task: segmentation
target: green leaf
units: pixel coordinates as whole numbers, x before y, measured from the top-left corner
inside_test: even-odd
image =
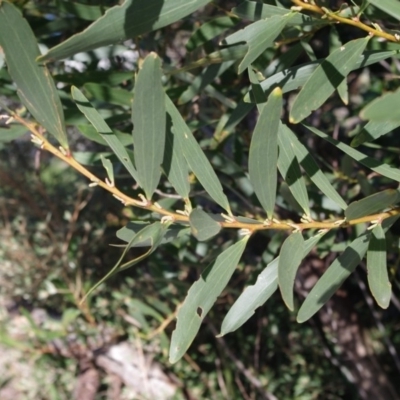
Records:
[[[204,188],[214,201],[231,214],[229,203],[227,198],[223,191],[222,186],[216,174],[207,158],[187,125],[181,117],[178,117],[179,113],[176,109],[172,102],[168,98],[167,103],[167,110],[171,117],[175,115],[179,123],[174,126],[174,136],[178,141],[182,152],[190,169],[195,175]]]
[[[84,136],[90,140],[103,145],[107,146],[108,144],[91,124],[80,124],[76,126],[80,133]],[[113,129],[114,136],[115,135],[123,146],[131,146],[133,142],[132,138],[132,134],[127,134],[122,132],[118,130]]]
[[[38,46],[34,35],[28,23],[22,16],[18,9],[8,2],[0,2],[0,45],[3,49],[5,55],[9,74],[18,87],[17,92],[22,102],[37,121],[41,125],[51,134],[56,138],[63,148],[68,149],[68,143],[65,128],[63,109],[53,80],[48,70],[45,66],[37,64],[35,60],[40,54]]]
[[[247,287],[239,297],[230,309],[228,313],[225,317],[222,324],[220,336],[236,330],[241,326],[254,314],[256,309],[263,305],[272,295],[278,289],[278,266],[280,258],[279,256],[266,266],[266,267],[259,275],[255,284]],[[304,252],[302,258],[306,257],[308,253],[309,253],[322,237],[324,233],[320,233],[304,242]]]
[[[284,94],[285,93],[295,90],[305,85],[315,71],[321,64],[325,60],[317,60],[317,61],[289,68],[282,71],[272,76],[261,82],[261,86],[268,96],[274,88],[280,86]],[[383,51],[380,50],[376,51],[367,51],[360,56],[353,68],[353,70],[373,64],[391,57],[399,56],[399,50]],[[247,102],[253,101],[249,93],[244,96],[244,101]]]
[[[332,52],[316,69],[307,81],[294,102],[290,114],[290,121],[293,123],[298,123],[311,114],[312,111],[318,109],[328,98],[334,91],[345,79],[350,72],[354,69],[366,46],[370,38],[369,37],[354,40],[347,43],[340,48]]]
[[[386,256],[386,243],[385,234],[380,224],[378,224],[371,232],[370,240],[367,255],[367,261],[368,283],[372,294],[379,306],[385,309],[389,306],[391,298],[391,286],[388,275]]]
[[[253,69],[252,67],[248,67],[248,72],[249,78],[251,85],[251,93],[253,97],[254,101],[257,105],[263,103],[267,102],[267,97],[261,87],[260,82],[257,75]]]
[[[376,99],[370,103],[361,111],[360,115],[362,119],[371,120],[377,122],[392,122],[400,123],[400,116],[398,112],[393,112],[393,110],[398,110],[400,107],[400,89],[394,92],[387,93]]]
[[[285,125],[285,131],[286,135],[290,138],[291,145],[297,158],[307,174],[313,183],[330,199],[337,204],[343,209],[348,208],[346,203],[335,189],[321,170],[312,156],[304,145],[300,142],[295,134]]]
[[[280,252],[278,268],[278,278],[279,286],[283,300],[288,308],[293,311],[294,309],[293,292],[295,277],[299,266],[303,258],[304,248],[304,240],[301,232],[297,232],[290,234],[283,244]]]
[[[105,140],[112,150],[134,179],[139,183],[138,174],[134,167],[127,151],[124,146],[106,123],[98,112],[78,88],[72,86],[71,91],[72,96],[75,101],[78,108],[85,116],[104,140]]]
[[[247,236],[227,249],[219,255],[213,264],[212,264],[204,271],[199,280],[192,285],[184,302],[178,311],[176,328],[172,334],[169,359],[171,363],[177,362],[186,352],[197,333],[203,320],[227,284],[238,264],[245,248],[249,237]]]
[[[242,42],[246,42],[248,46],[248,51],[239,65],[238,70],[239,74],[246,70],[248,66],[252,63],[268,48],[273,46],[276,38],[281,32],[284,27],[291,16],[274,16],[268,19],[255,22],[243,29],[236,32],[229,36],[224,40],[224,44],[233,45]]]
[[[305,214],[309,216],[310,215],[309,200],[306,185],[296,156],[293,149],[290,134],[288,133],[289,129],[284,124],[280,124],[278,140],[279,147],[278,168],[283,178],[288,185],[291,192],[298,203],[302,208]]]
[[[103,15],[102,9],[104,8],[101,6],[94,6],[68,1],[61,1],[57,3],[58,10],[66,12],[73,14],[75,16],[84,20],[95,21]]]
[[[228,29],[234,27],[238,22],[238,18],[233,18],[229,16],[221,16],[213,19],[201,25],[191,36],[186,44],[186,48],[188,51],[192,51],[196,48],[202,46],[206,43],[227,30]]]
[[[162,167],[169,181],[181,197],[185,199],[189,197],[190,188],[188,164],[182,151],[177,132],[184,132],[189,129],[179,112],[168,96],[166,94],[166,109],[168,114],[167,121],[166,141],[165,146],[165,152]]]
[[[249,157],[249,176],[257,197],[266,212],[269,219],[273,219],[273,212],[275,204],[277,184],[278,136],[280,120],[280,116],[282,108],[282,93],[280,89],[276,88],[269,97],[268,101],[262,109],[254,131],[250,146]]]
[[[131,242],[135,235],[146,226],[150,225],[147,223],[135,221],[136,222],[129,222],[126,226],[122,228],[117,231],[116,236],[120,239],[128,243]],[[190,234],[190,228],[179,226],[172,225],[174,226],[169,226],[161,242],[161,244],[169,243],[176,239]],[[147,247],[151,246],[151,240],[150,238],[147,240],[145,240],[131,244],[131,247]]]
[[[26,127],[22,125],[18,124],[11,124],[4,127],[0,128],[0,143],[4,143],[9,142],[18,138],[24,135],[28,132]]]
[[[345,211],[345,216],[347,220],[352,220],[360,218],[369,215],[374,214],[396,204],[399,198],[399,191],[394,189],[387,189],[364,198],[358,201],[352,202]]]
[[[161,165],[163,161],[165,145],[166,119],[165,93],[161,83],[162,76],[161,61],[159,57],[154,53],[150,53],[145,59],[136,79],[134,91],[134,99],[132,109],[133,132],[134,152],[135,164],[141,186],[145,192],[146,197],[149,201],[158,185],[161,175]]]
[[[367,0],[368,2],[383,11],[400,21],[400,3],[392,0]]]
[[[400,169],[394,168],[387,164],[374,159],[355,149],[331,137],[315,128],[305,125],[304,126],[308,129],[317,135],[330,143],[334,145],[355,160],[374,171],[386,177],[394,180],[400,182]]]
[[[114,180],[114,173],[113,166],[110,160],[109,160],[102,155],[101,154],[101,159],[103,166],[105,169],[106,170],[108,179],[112,186],[114,186],[115,181]]]
[[[369,237],[369,232],[363,234],[354,240],[346,249],[331,265],[317,282],[304,301],[298,313],[297,320],[300,323],[307,321],[310,318],[329,300],[336,291],[355,269],[360,263],[368,249]],[[384,220],[382,224],[385,232],[387,231],[398,218],[398,215]]]
[[[146,226],[135,234],[125,248],[120,258],[117,262],[105,276],[92,287],[89,290],[81,301],[82,302],[97,288],[114,274],[130,267],[136,264],[149,256],[161,243],[168,228],[168,224],[164,224],[160,222],[156,222]],[[123,264],[122,262],[129,249],[133,247],[143,247],[144,244],[150,242],[149,249],[143,254]]]
[[[97,100],[112,104],[126,106],[131,106],[133,97],[132,93],[126,90],[122,89],[112,88],[106,85],[94,83],[84,83],[84,89]]]
[[[207,213],[200,209],[195,209],[190,213],[189,220],[192,234],[200,241],[205,241],[219,233],[221,229],[221,225]]]
[[[115,6],[107,10],[107,12],[82,32],[74,35],[67,40],[49,50],[44,56],[40,57],[41,61],[57,60],[69,57],[80,52],[88,51],[103,46],[109,45],[147,33],[161,28],[181,19],[207,4],[211,0],[172,0],[164,1],[134,0],[125,0],[123,4]]]
[[[351,145],[353,147],[357,147],[363,143],[373,141],[386,134],[391,132],[400,126],[400,119],[398,122],[388,121],[377,122],[373,121],[368,122],[361,130],[352,140]]]

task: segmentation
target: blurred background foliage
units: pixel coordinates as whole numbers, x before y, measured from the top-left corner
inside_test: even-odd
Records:
[[[228,232],[210,242],[200,243],[190,236],[163,246],[144,262],[112,277],[82,305],[79,300],[113,265],[121,253],[115,233],[133,219],[150,219],[149,212],[124,207],[101,189],[89,189],[86,181],[60,161],[33,147],[24,129],[12,126],[21,136],[10,143],[3,127],[0,137],[0,210],[2,227],[0,232],[0,342],[2,347],[0,394],[1,399],[146,399],[151,398],[198,399],[399,399],[397,380],[400,370],[400,360],[397,353],[400,343],[400,277],[398,269],[399,227],[392,229],[388,247],[388,266],[393,289],[393,300],[387,311],[378,309],[366,287],[365,267],[349,279],[327,306],[307,323],[299,325],[276,293],[241,329],[222,338],[216,338],[222,318],[241,292],[278,253],[284,234],[266,231],[253,237],[232,280],[207,317],[198,336],[183,360],[172,366],[167,363],[167,352],[176,308],[210,259],[231,236]],[[99,153],[109,154],[107,148],[90,140],[92,130],[69,97],[71,83],[80,87],[115,131],[130,134],[130,101],[138,57],[155,50],[163,59],[165,70],[181,67],[215,50],[219,41],[229,33],[246,25],[234,16],[220,34],[189,52],[185,45],[201,25],[219,16],[228,16],[236,1],[218,1],[172,25],[118,45],[105,47],[49,64],[65,109],[70,145],[76,158],[101,176],[106,175],[99,161]],[[239,76],[230,66],[206,88],[201,88],[186,101],[183,95],[202,68],[176,73],[169,77],[167,92],[175,100],[180,99],[180,110],[192,127],[198,127],[197,138],[217,171],[227,193],[234,213],[256,215],[261,213],[243,170],[257,114],[253,110],[231,131],[218,131],[248,90],[249,82],[246,75]],[[359,128],[358,112],[365,104],[385,91],[397,89],[400,61],[394,58],[351,73],[348,78],[350,101],[346,107],[336,94],[309,118],[310,124],[349,142]],[[65,1],[15,0],[29,22],[44,52],[84,28],[119,1]],[[347,203],[393,184],[355,163],[330,145],[298,128],[296,132],[308,146]],[[327,56],[332,47],[360,36],[360,32],[350,27],[337,26],[319,29],[306,44],[289,43],[265,52],[254,64],[267,76],[292,65]],[[334,257],[354,235],[347,230],[334,235],[328,234],[303,264],[296,287],[299,296],[303,297]],[[363,147],[365,153],[399,168],[400,131],[394,131]],[[0,96],[11,106],[19,106],[19,101],[0,54]],[[315,214],[328,216],[340,210],[309,185],[309,192]],[[127,378],[111,361],[119,358],[111,353],[124,343],[129,346],[122,351],[132,355],[134,367]],[[290,218],[297,209],[283,183],[277,200],[280,218]],[[167,182],[163,182],[157,195],[170,207],[179,202]],[[138,192],[121,168],[117,173],[118,186],[126,193]],[[161,371],[157,379],[165,384],[165,397],[156,396],[148,386],[157,387],[155,367]],[[212,212],[214,207],[197,187],[197,202]],[[396,23],[371,7],[371,19],[384,18],[387,28]],[[341,1],[320,1],[333,9],[339,9]],[[383,41],[370,46],[388,46]],[[289,8],[290,1],[280,1]]]

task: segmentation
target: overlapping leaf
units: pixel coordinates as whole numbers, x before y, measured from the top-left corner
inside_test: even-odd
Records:
[[[317,129],[309,126],[306,126],[309,130],[330,143],[334,145],[355,160],[374,171],[386,177],[394,180],[400,182],[400,170],[392,167],[385,163],[374,159],[355,149],[331,137]]]
[[[364,119],[379,122],[385,122],[400,123],[400,113],[396,110],[400,110],[400,89],[394,92],[386,93],[380,97],[376,99],[369,104],[362,110],[360,115]]]
[[[367,0],[368,2],[378,8],[400,21],[400,5],[398,2],[390,0]]]
[[[249,157],[249,176],[257,197],[266,212],[269,219],[273,219],[273,212],[275,204],[277,184],[278,136],[282,103],[282,91],[277,87],[269,96],[268,101],[262,109],[254,131],[250,146]]]
[[[190,213],[189,220],[192,234],[200,241],[205,241],[219,233],[221,229],[221,225],[208,214],[200,209],[195,209]]]
[[[224,194],[222,186],[216,174],[207,158],[189,128],[169,98],[166,102],[168,112],[174,121],[174,115],[176,123],[174,126],[174,137],[177,141],[189,167],[207,192],[213,199],[217,203],[229,213],[231,212],[228,200],[225,194]]]
[[[391,285],[388,276],[386,256],[386,243],[385,234],[381,225],[379,223],[371,232],[371,236],[368,248],[367,259],[368,284],[372,294],[379,306],[385,309],[389,306],[391,298]]]
[[[34,35],[28,23],[22,16],[18,9],[8,2],[0,2],[0,45],[5,53],[8,71],[16,85],[18,94],[22,102],[37,121],[41,125],[59,141],[63,148],[68,149],[68,143],[65,128],[63,109],[53,80],[48,70],[45,66],[37,64],[35,60],[40,54],[38,46]]]
[[[162,75],[160,58],[154,53],[150,53],[145,59],[135,81],[134,98],[132,109],[133,135],[135,164],[139,180],[147,198],[149,201],[158,185],[161,175],[161,166],[164,156],[166,124],[166,116],[165,93],[161,81]]]
[[[136,181],[139,182],[139,178],[136,169],[135,169],[127,151],[121,142],[104,120],[96,109],[92,105],[79,89],[73,86],[71,89],[72,96],[75,101],[77,106],[93,126],[102,138],[110,147],[121,162]]]
[[[357,134],[353,139],[351,143],[351,147],[357,147],[363,143],[373,141],[386,134],[391,132],[400,126],[400,118],[399,121],[379,121],[381,122],[372,121],[368,122]]]
[[[312,111],[318,109],[339,86],[351,71],[354,69],[366,46],[370,37],[358,39],[349,42],[332,52],[316,69],[307,81],[294,102],[290,114],[290,121],[293,123],[298,123],[311,114]]]
[[[185,353],[189,347],[197,333],[203,320],[220,294],[227,284],[238,264],[248,241],[248,237],[244,237],[242,240],[231,246],[219,255],[213,264],[204,271],[199,280],[192,285],[184,302],[178,311],[176,328],[172,334],[169,359],[171,363],[177,362]]]
[[[397,203],[400,197],[399,191],[394,189],[387,189],[380,192],[366,197],[358,201],[352,202],[345,211],[345,216],[347,220],[351,220],[359,218],[376,213],[385,209],[392,206]]]
[[[115,43],[161,28],[181,19],[207,4],[211,0],[173,0],[163,1],[159,0],[149,3],[149,0],[125,0],[123,4],[112,7],[100,18],[94,22],[82,32],[73,36],[60,44],[49,50],[44,56],[40,57],[41,61],[57,60],[69,57],[77,53],[91,50],[103,46]]]

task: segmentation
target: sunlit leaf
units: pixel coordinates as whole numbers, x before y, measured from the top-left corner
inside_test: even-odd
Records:
[[[186,352],[197,333],[203,320],[227,284],[238,264],[248,241],[248,236],[244,238],[221,253],[214,262],[204,271],[199,280],[192,285],[184,302],[178,311],[176,328],[172,334],[169,359],[171,363],[177,362]]]
[[[272,295],[278,289],[278,266],[280,257],[277,257],[267,265],[267,266],[258,276],[256,283],[247,287],[239,297],[230,309],[228,313],[225,317],[222,324],[220,336],[222,336],[237,329],[241,326],[254,314],[256,309],[263,305]],[[303,259],[309,253],[322,237],[324,233],[320,233],[304,242]]]
[[[109,9],[102,17],[98,19],[82,32],[74,35],[65,41],[49,50],[44,56],[40,57],[40,61],[56,60],[66,58],[78,53],[88,51],[100,47],[116,43],[161,28],[181,19],[207,4],[211,0],[170,0],[163,2],[153,2],[149,4],[149,0],[125,0],[122,5],[117,5]]]
[[[398,91],[386,93],[373,101],[369,104],[361,111],[360,116],[364,119],[383,123],[388,121],[393,122],[400,123],[400,116],[398,112],[393,112],[393,110],[398,110],[400,107],[400,88]]]
[[[283,178],[288,185],[293,196],[301,207],[306,215],[310,215],[309,200],[306,186],[299,164],[298,160],[294,152],[291,137],[287,131],[289,130],[284,124],[280,124],[278,141],[279,147],[278,168]]]
[[[371,232],[370,242],[368,247],[367,260],[368,284],[372,294],[379,306],[385,309],[389,306],[391,298],[391,286],[388,275],[386,256],[386,241],[385,234],[380,223]]]
[[[376,160],[353,148],[331,137],[317,129],[313,127],[304,125],[308,129],[320,137],[332,144],[358,162],[372,170],[386,177],[394,180],[400,182],[400,170],[389,165],[381,161]]]
[[[178,118],[179,113],[171,101],[167,99],[167,110],[171,117],[176,116],[176,120],[179,121],[174,127],[174,137],[179,141],[181,150],[190,169],[195,175],[204,188],[214,201],[227,211],[229,214],[231,212],[228,200],[225,194],[224,194],[222,186],[208,159],[194,137],[191,131],[182,118],[183,117]]]
[[[163,161],[165,145],[166,116],[165,93],[161,81],[162,76],[161,65],[161,59],[154,53],[150,53],[145,59],[135,81],[134,98],[132,109],[133,135],[135,164],[139,180],[147,198],[149,201],[158,185],[161,175],[161,165]]]
[[[278,274],[278,282],[282,297],[286,305],[290,310],[294,311],[293,293],[295,277],[299,266],[303,258],[304,248],[304,240],[301,232],[296,232],[291,234],[290,234],[283,244],[279,255]]]
[[[298,313],[297,322],[301,323],[306,321],[319,311],[322,306],[327,302],[342,284],[351,274],[359,264],[367,251],[368,247],[370,232],[363,234],[354,240],[346,249],[331,265],[317,282],[304,301]],[[384,220],[382,224],[385,233],[398,218],[398,215]]]
[[[355,67],[365,48],[370,38],[368,37],[351,41],[331,53],[315,70],[305,84],[294,102],[290,114],[290,122],[297,123],[301,121],[322,105],[347,76]]]
[[[205,241],[219,233],[221,229],[221,225],[216,221],[207,213],[200,209],[195,209],[190,213],[189,220],[192,234],[200,241]]]
[[[41,125],[59,141],[63,148],[68,149],[68,143],[65,128],[63,111],[60,99],[53,80],[48,70],[45,66],[37,64],[35,60],[40,54],[39,48],[34,35],[28,23],[22,16],[19,10],[9,3],[4,1],[0,3],[0,43],[5,55],[9,74],[17,86],[17,92],[22,102],[37,121]]]
[[[280,116],[282,108],[282,91],[277,87],[269,97],[268,101],[263,107],[254,130],[249,153],[249,177],[259,201],[266,212],[269,219],[273,219],[273,213],[275,204],[277,184],[278,136],[280,120]]]
[[[366,142],[370,142],[375,140],[384,135],[391,132],[400,126],[400,119],[398,122],[388,121],[377,122],[373,121],[368,122],[361,130],[353,139],[351,143],[351,147],[357,147],[362,144]]]
[[[316,162],[310,153],[304,145],[300,142],[295,134],[285,125],[285,131],[286,135],[290,138],[291,143],[294,152],[301,165],[311,180],[326,196],[337,204],[343,209],[348,208],[346,203],[335,189],[321,170]]]
[[[345,211],[345,216],[347,220],[351,220],[359,218],[376,213],[385,209],[392,206],[397,203],[400,197],[399,191],[394,189],[387,189],[382,191],[366,197],[358,201],[352,202]]]
[[[107,143],[121,162],[136,181],[139,182],[138,175],[134,167],[127,151],[124,146],[106,123],[98,112],[78,88],[72,86],[71,91],[72,96],[75,101],[77,106],[93,126],[99,134]]]
[[[248,46],[248,51],[247,53],[239,65],[238,72],[241,73],[246,70],[249,65],[254,61],[268,48],[273,46],[276,38],[281,32],[284,27],[291,16],[273,16],[273,17],[255,22],[245,28],[234,33],[229,36],[224,40],[224,44],[231,45],[242,42],[246,42]]]

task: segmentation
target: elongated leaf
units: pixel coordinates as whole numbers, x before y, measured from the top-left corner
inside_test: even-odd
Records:
[[[274,41],[281,32],[284,27],[291,16],[274,16],[268,19],[255,22],[243,29],[238,31],[227,37],[224,41],[227,45],[231,45],[242,42],[246,42],[248,45],[248,51],[247,53],[239,65],[238,72],[241,73],[246,70],[249,65],[254,61],[268,48],[274,46]]]
[[[207,213],[200,209],[194,209],[190,214],[189,220],[192,234],[200,241],[205,241],[219,233],[221,229],[221,225],[216,221]]]
[[[111,88],[110,86],[94,83],[85,83],[84,88],[91,95],[97,100],[103,101],[107,103],[126,106],[131,106],[133,97],[132,93],[126,90],[114,88]]]
[[[154,1],[149,4],[149,0],[125,0],[123,4],[112,7],[100,18],[93,23],[82,32],[73,36],[67,40],[51,49],[44,56],[40,57],[41,61],[57,60],[69,57],[77,53],[91,50],[103,46],[116,43],[161,28],[181,19],[207,4],[211,0],[182,0]]]
[[[359,218],[376,213],[385,209],[392,206],[398,202],[400,195],[399,191],[394,189],[387,189],[364,198],[358,201],[352,202],[345,211],[345,216],[347,220],[351,220]]]
[[[372,294],[379,306],[385,309],[389,306],[391,298],[391,286],[388,275],[386,256],[386,243],[385,234],[381,225],[379,224],[372,230],[367,255],[367,261],[368,283]]]
[[[164,158],[162,168],[168,179],[179,195],[185,199],[189,197],[190,188],[188,164],[185,158],[176,132],[189,129],[179,112],[167,95],[166,96],[166,109],[168,113],[165,149]]]
[[[78,88],[72,86],[71,91],[72,96],[76,103],[79,110],[83,113],[99,134],[107,143],[121,162],[136,181],[139,182],[138,175],[124,146],[106,123],[98,112]]]
[[[74,2],[68,1],[61,1],[56,4],[60,11],[64,11],[72,14],[82,19],[92,21],[96,20],[103,15],[102,8],[104,7],[98,6],[93,6]]]
[[[331,137],[315,128],[309,126],[303,125],[308,129],[317,135],[330,143],[334,145],[355,160],[374,171],[386,177],[394,180],[400,182],[400,170],[392,167],[385,163],[378,161],[351,147]]]
[[[107,146],[108,144],[91,124],[78,124],[77,128],[81,134],[90,140],[103,145]],[[127,146],[132,146],[133,141],[132,139],[132,135],[124,133],[118,130],[113,129],[112,131],[121,143],[122,145]]]
[[[400,119],[398,122],[394,121],[385,121],[379,122],[371,121],[366,124],[361,130],[353,139],[351,143],[351,147],[357,147],[363,143],[373,141],[386,134],[391,132],[400,126]]]
[[[25,126],[17,124],[12,124],[4,128],[0,128],[0,142],[1,142],[5,143],[16,139],[22,136],[27,133],[27,129]]]
[[[348,208],[346,203],[335,189],[321,170],[312,156],[304,145],[300,142],[295,134],[285,125],[285,134],[290,138],[291,145],[295,154],[301,165],[304,169],[307,174],[314,184],[329,198],[337,204],[343,209]]]
[[[367,251],[368,247],[370,232],[363,234],[354,240],[346,249],[331,265],[317,282],[304,301],[298,313],[297,320],[300,323],[307,321],[310,318],[329,300],[336,291],[355,269],[359,264]],[[382,226],[385,232],[387,231],[398,218],[398,215],[387,219],[383,221]]]
[[[248,70],[249,79],[251,84],[251,92],[254,100],[258,107],[259,111],[262,109],[262,106],[258,106],[259,104],[264,103],[267,101],[267,97],[261,87],[260,82],[256,74],[253,70],[252,67],[249,67]]]
[[[278,168],[283,178],[288,185],[293,196],[301,207],[306,215],[310,215],[309,200],[306,185],[302,175],[298,161],[293,149],[290,136],[287,132],[289,129],[284,124],[280,124],[278,141],[279,147]]]
[[[230,28],[234,27],[237,23],[239,19],[228,16],[221,16],[213,19],[201,25],[191,36],[186,45],[186,49],[189,51],[192,51],[196,48],[202,46],[207,42],[211,40],[225,31]]]
[[[398,2],[390,0],[368,0],[368,2],[378,8],[400,21],[400,5]]]
[[[183,304],[178,311],[176,328],[172,334],[169,358],[170,363],[176,363],[185,353],[189,347],[197,333],[203,320],[220,294],[227,284],[239,262],[248,240],[248,235],[241,240],[227,249],[218,256],[214,263],[205,270],[198,281],[195,282],[189,290],[188,294]]]
[[[166,104],[168,113],[179,122],[174,127],[174,138],[179,142],[181,150],[189,167],[207,192],[213,199],[218,204],[230,214],[231,212],[228,200],[223,191],[222,186],[216,174],[211,165],[189,128],[176,109],[171,100],[167,98]]]
[[[3,49],[5,55],[9,74],[18,87],[17,92],[22,102],[37,121],[41,125],[51,134],[56,138],[63,148],[68,149],[68,143],[65,128],[63,109],[54,83],[47,68],[42,65],[38,65],[35,60],[40,54],[38,46],[34,35],[28,23],[22,16],[18,9],[11,4],[4,1],[0,3],[0,45]]]
[[[261,82],[261,86],[267,95],[277,86],[281,87],[283,94],[297,89],[305,84],[324,60],[318,60],[316,61],[286,69],[276,74]],[[360,56],[353,68],[353,70],[373,64],[391,57],[399,57],[399,50],[379,51],[367,51]],[[252,101],[249,92],[244,98],[245,103]]]
[[[259,275],[255,284],[247,287],[239,297],[230,309],[222,324],[220,336],[222,336],[237,329],[241,326],[254,314],[256,309],[263,305],[272,295],[278,289],[278,266],[280,258],[279,256],[272,261],[271,261],[263,271]],[[304,242],[303,259],[309,253],[322,237],[324,233],[320,233]]]
[[[303,258],[304,248],[304,240],[301,232],[295,232],[288,236],[288,237],[283,244],[280,252],[278,268],[278,282],[282,297],[286,305],[290,310],[294,311],[293,292],[294,282],[297,271]]]
[[[146,226],[134,235],[125,248],[120,258],[111,270],[85,294],[84,298],[81,300],[82,302],[97,288],[109,278],[116,273],[134,265],[146,258],[160,245],[165,234],[168,228],[168,224],[164,224],[159,222],[154,223]],[[147,243],[150,242],[150,248],[143,254],[123,264],[122,262],[128,251],[131,247],[143,247],[139,244]]]
[[[107,173],[107,176],[111,184],[114,185],[114,173],[113,166],[110,160],[101,155],[101,159],[103,166],[105,169]]]
[[[126,226],[122,228],[117,231],[116,236],[120,239],[128,243],[131,242],[135,235],[146,226],[149,226],[149,224],[136,221],[134,222],[129,222]],[[190,228],[179,226],[171,225],[173,226],[169,226],[160,244],[168,243],[176,239],[190,234]],[[151,247],[151,240],[150,238],[147,240],[145,240],[131,244],[131,247]]]
[[[161,165],[163,161],[165,144],[166,118],[165,93],[161,83],[162,74],[161,67],[161,59],[154,53],[150,53],[145,59],[136,79],[135,88],[134,87],[135,94],[132,108],[133,134],[135,164],[141,185],[149,201],[158,185],[161,175]]]
[[[400,108],[400,89],[394,92],[387,93],[376,99],[369,104],[361,111],[360,116],[365,119],[377,122],[385,122],[400,123],[400,117],[398,112],[392,112]]]
[[[249,177],[257,196],[269,219],[273,219],[273,212],[275,204],[277,184],[278,135],[280,120],[280,116],[282,108],[282,93],[280,89],[276,88],[269,97],[268,101],[262,109],[262,110],[254,130],[249,153]]]
[[[321,106],[354,68],[362,54],[370,38],[368,37],[351,41],[340,48],[332,52],[316,69],[307,81],[294,102],[290,114],[290,122],[297,123],[301,121]]]

